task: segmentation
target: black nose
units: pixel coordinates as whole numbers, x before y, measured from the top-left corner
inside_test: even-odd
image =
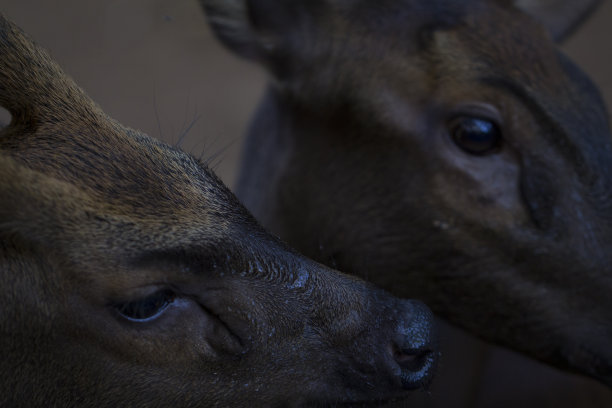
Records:
[[[391,346],[391,354],[399,369],[400,380],[403,388],[409,390],[428,386],[436,369],[439,354],[437,350],[437,335],[433,315],[425,305],[417,301],[401,301],[401,307],[404,312],[400,316],[395,332],[395,337]]]

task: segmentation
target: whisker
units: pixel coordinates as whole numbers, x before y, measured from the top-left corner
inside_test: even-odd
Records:
[[[155,118],[156,120],[158,131],[158,137],[161,141],[162,139],[161,123],[160,121],[159,112],[156,99],[156,89],[154,89],[153,101],[154,107]]]
[[[205,160],[202,159],[204,155],[205,151],[202,151],[201,156],[200,154],[199,160],[207,167],[213,170],[222,162],[224,158],[223,156],[229,149],[231,147],[237,142],[238,138],[234,138],[228,142],[223,146],[211,155]]]
[[[175,142],[175,147],[180,148],[181,148],[184,141],[186,137],[195,124],[198,122],[202,115],[200,114],[193,119],[191,121],[185,130],[180,134],[178,139],[176,143]]]

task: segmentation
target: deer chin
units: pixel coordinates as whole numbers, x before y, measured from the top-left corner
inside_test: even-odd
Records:
[[[586,341],[572,343],[568,341],[569,346],[561,350],[559,358],[572,369],[580,368],[580,371],[585,372],[592,377],[612,388],[612,339],[608,337],[607,343],[602,343],[602,338],[593,333]],[[570,345],[577,344],[573,347]]]
[[[577,282],[573,287],[574,293],[570,290],[555,290],[524,280],[522,285],[516,286],[516,277],[513,282],[492,291],[488,303],[498,302],[506,312],[487,315],[480,309],[474,308],[464,316],[451,316],[450,320],[466,328],[471,332],[494,344],[502,345],[560,369],[588,376],[599,381],[608,386],[612,386],[612,329],[601,322],[610,321],[606,317],[610,310],[605,307],[608,301],[606,297],[593,298],[586,301],[575,295],[583,290],[596,294],[597,290],[582,289]],[[463,324],[469,319],[489,321],[488,325],[475,327]],[[475,296],[474,292],[465,296]],[[509,292],[513,286],[514,293]]]
[[[593,352],[589,352],[587,358],[583,360],[585,362],[580,366],[584,366],[584,364],[588,364],[592,367],[590,375],[597,379],[608,386],[612,388],[612,356],[609,355],[603,359],[600,354]],[[610,350],[610,346],[606,351]]]

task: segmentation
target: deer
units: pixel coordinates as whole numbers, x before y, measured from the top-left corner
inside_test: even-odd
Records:
[[[4,16],[0,16],[0,105],[11,114],[10,122],[0,132],[0,349],[0,407],[154,407],[305,406],[352,403],[372,404],[405,397],[410,390],[427,387],[435,370],[438,353],[433,316],[427,307],[418,301],[401,300],[353,276],[342,274],[306,258],[263,229],[205,164],[182,151],[122,125],[106,115],[43,50]]]
[[[199,0],[214,34],[232,53],[261,65],[268,72],[269,84],[247,132],[236,195],[264,226],[306,255],[322,263],[366,279],[396,295],[423,300],[443,322],[441,334],[445,362],[429,397],[420,404],[448,407],[565,406],[612,407],[612,254],[607,243],[612,240],[612,148],[607,110],[597,88],[584,73],[557,48],[597,6],[598,1],[539,0],[378,0],[269,1],[265,0]]]

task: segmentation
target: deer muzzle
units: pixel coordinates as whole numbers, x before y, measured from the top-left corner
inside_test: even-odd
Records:
[[[436,369],[438,359],[437,344],[437,335],[432,324],[433,320],[432,312],[421,303],[417,301],[400,301],[404,312],[397,325],[391,348],[391,354],[398,369],[397,373],[403,389],[410,390],[425,387],[429,385]]]

